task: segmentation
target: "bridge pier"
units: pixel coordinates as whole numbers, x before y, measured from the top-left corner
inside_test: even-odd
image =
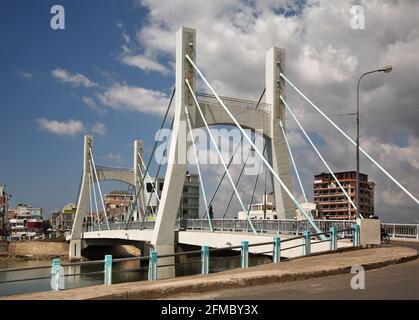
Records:
[[[69,257],[70,261],[77,260],[81,260],[82,258],[81,254],[82,246],[82,240],[80,239],[70,240],[69,253]]]

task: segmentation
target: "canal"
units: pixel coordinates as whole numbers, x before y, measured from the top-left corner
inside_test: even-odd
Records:
[[[47,291],[51,290],[50,283],[51,270],[48,268],[37,270],[4,272],[0,273],[0,296],[36,292]],[[71,266],[64,267],[65,277],[65,289],[68,289],[103,284],[104,275],[102,272],[104,268],[103,263],[92,265]],[[129,261],[114,262],[112,268],[112,284],[147,280],[148,275],[146,266],[141,266],[138,260],[133,260]],[[236,268],[240,268],[240,252],[230,252],[220,256],[212,256],[210,260],[210,273],[213,273]],[[197,274],[201,273],[200,256],[194,256],[178,260],[175,268],[176,276],[183,276]],[[49,266],[52,261],[34,261],[12,260],[4,259],[0,261],[0,269],[13,268],[20,268],[40,266]],[[249,255],[249,267],[272,262],[270,257],[264,256],[257,256]],[[46,279],[24,281],[8,282],[14,280],[32,278],[40,278],[45,277]]]

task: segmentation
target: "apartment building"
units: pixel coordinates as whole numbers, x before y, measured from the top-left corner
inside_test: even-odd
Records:
[[[314,176],[313,187],[313,202],[317,204],[321,217],[327,219],[336,219],[340,220],[351,219],[355,219],[356,213],[354,209],[345,195],[330,173],[322,173]],[[360,214],[364,217],[369,217],[370,215],[374,215],[374,191],[375,183],[371,181],[368,181],[368,175],[366,174],[360,173]],[[334,173],[336,177],[353,202],[355,203],[356,195],[356,171],[346,171],[344,172],[338,172]]]

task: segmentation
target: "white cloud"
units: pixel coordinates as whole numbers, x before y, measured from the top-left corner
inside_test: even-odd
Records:
[[[105,135],[106,133],[106,126],[102,123],[96,123],[92,128],[92,132],[97,134],[100,135]]]
[[[84,103],[88,106],[93,109],[94,108],[96,107],[96,104],[93,98],[87,96],[83,96],[82,99]]]
[[[40,129],[54,134],[62,135],[75,136],[81,132],[85,131],[85,127],[82,121],[71,119],[66,122],[61,122],[54,120],[50,120],[43,118],[39,118],[41,119],[37,119],[38,124]]]
[[[101,159],[107,160],[111,162],[119,163],[123,162],[123,158],[120,154],[116,154],[110,153],[101,157],[103,158]]]
[[[131,66],[136,67],[147,72],[151,71],[155,71],[160,73],[164,75],[167,75],[169,71],[168,70],[165,66],[146,57],[140,54],[135,55],[131,55],[131,53],[127,54],[125,54],[121,57],[121,61],[125,64]]]
[[[18,68],[17,67],[16,71],[19,76],[26,79],[32,79],[33,77],[33,73],[22,70],[24,69]]]
[[[395,69],[389,74],[378,73],[367,77],[361,83],[361,112],[368,112],[378,106],[390,107],[419,101],[419,54],[419,30],[417,23],[418,1],[406,1],[378,0],[363,2],[366,13],[366,30],[355,30],[351,29],[351,3],[347,1],[309,0],[300,6],[294,1],[282,0],[242,1],[238,0],[197,2],[164,0],[160,1],[143,0],[136,2],[148,10],[148,21],[140,26],[137,33],[137,44],[144,57],[169,57],[165,65],[172,66],[175,60],[175,33],[183,25],[197,29],[197,64],[220,95],[256,99],[265,85],[265,51],[274,45],[286,49],[285,74],[315,103],[328,115],[355,112],[357,78],[364,72],[391,63]],[[419,112],[417,108],[402,112],[387,113],[378,111],[361,115],[361,144],[415,195],[419,195],[418,174],[418,154],[419,127],[417,123]],[[320,117],[287,86],[286,91],[288,101],[330,165],[335,170],[355,170],[355,149]],[[397,220],[398,205],[403,201],[407,206],[406,222],[418,216],[414,203],[363,157],[360,168],[376,183],[376,213],[388,220]],[[313,174],[326,170],[303,140],[292,132],[297,126],[291,119],[286,125],[291,132],[290,139],[297,163],[301,169],[307,193],[311,194]],[[353,137],[355,125],[354,117],[334,117],[338,124]],[[281,15],[279,9],[294,10],[299,14]],[[390,192],[394,193],[393,203],[386,203],[386,198],[391,197]],[[133,38],[129,50],[133,50]]]
[[[165,112],[169,98],[166,94],[161,92],[138,87],[117,84],[109,88],[104,92],[98,95],[98,99],[102,104],[115,110],[126,111],[134,111],[156,115],[159,115]]]
[[[61,68],[57,68],[51,71],[52,76],[62,82],[62,83],[69,84],[75,87],[84,87],[89,88],[98,86],[98,84],[90,80],[90,79],[83,75],[78,73],[74,74],[71,73]]]

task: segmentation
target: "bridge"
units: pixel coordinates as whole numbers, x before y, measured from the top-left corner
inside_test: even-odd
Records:
[[[258,102],[243,99],[219,96],[196,64],[197,59],[196,31],[182,26],[176,35],[176,75],[175,88],[161,124],[163,128],[174,100],[174,116],[171,124],[172,134],[167,156],[168,162],[161,195],[157,195],[156,184],[152,188],[158,203],[156,212],[149,213],[144,195],[145,181],[150,179],[150,166],[157,147],[157,138],[147,165],[142,156],[143,143],[139,140],[134,142],[134,164],[132,169],[111,168],[96,166],[93,151],[93,137],[86,136],[84,142],[84,161],[81,186],[79,192],[76,215],[70,237],[70,259],[80,259],[82,248],[104,242],[114,243],[139,242],[143,244],[143,254],[147,256],[151,250],[160,254],[159,265],[173,265],[174,245],[178,243],[198,246],[205,245],[213,248],[239,245],[244,240],[254,243],[272,242],[272,237],[279,234],[284,240],[303,230],[296,230],[292,226],[297,209],[304,218],[304,231],[315,235],[316,243],[312,250],[322,251],[329,249],[329,227],[337,227],[348,231],[355,222],[360,226],[361,241],[367,241],[369,235],[379,236],[379,222],[364,218],[350,196],[334,174],[331,168],[299,121],[285,97],[285,84],[293,89],[332,126],[352,144],[357,144],[296,86],[285,74],[285,49],[273,47],[266,52],[265,75],[265,87]],[[326,222],[314,219],[294,195],[291,183],[291,164],[297,177],[303,196],[307,199],[286,133],[285,112],[289,113],[300,128],[303,135],[335,180],[353,209],[360,213],[357,221],[340,222],[326,227]],[[223,159],[217,142],[211,132],[210,125],[228,125],[238,129],[241,134],[241,141],[251,146],[244,164],[253,152],[259,160],[259,170],[263,166],[269,173],[273,188],[274,202],[278,219],[260,221],[249,218],[250,206],[253,202],[258,175],[256,179],[250,205],[246,205],[238,189],[243,168],[238,179],[234,181],[229,170],[234,154],[228,163]],[[214,196],[209,201],[202,176],[194,132],[198,128],[204,128],[210,138],[224,171],[216,192],[225,177],[231,185],[232,193],[230,200],[235,196],[246,216],[245,220],[212,219],[210,211]],[[193,148],[204,205],[203,220],[186,222],[186,227],[177,218],[187,167],[187,151]],[[126,220],[117,224],[109,222],[100,185],[103,180],[117,180],[128,184],[132,187],[134,200]],[[418,205],[418,199],[361,147],[361,152]],[[211,93],[196,92],[198,78],[202,81]],[[256,132],[264,138],[263,147],[255,145]],[[264,254],[267,248],[257,245],[252,252]],[[302,240],[296,240],[287,244],[291,248]],[[249,128],[255,132],[254,137],[244,130]],[[301,248],[294,252],[288,255],[293,256],[300,254]],[[155,180],[159,176],[161,165],[159,165]],[[350,240],[346,240],[346,246],[352,245]],[[155,217],[155,221],[150,219],[150,213]],[[85,226],[86,216],[90,222]],[[98,214],[101,205],[103,214]],[[345,233],[342,239],[345,246]],[[199,223],[201,227],[197,228],[195,223]],[[347,236],[353,237],[349,230]]]

